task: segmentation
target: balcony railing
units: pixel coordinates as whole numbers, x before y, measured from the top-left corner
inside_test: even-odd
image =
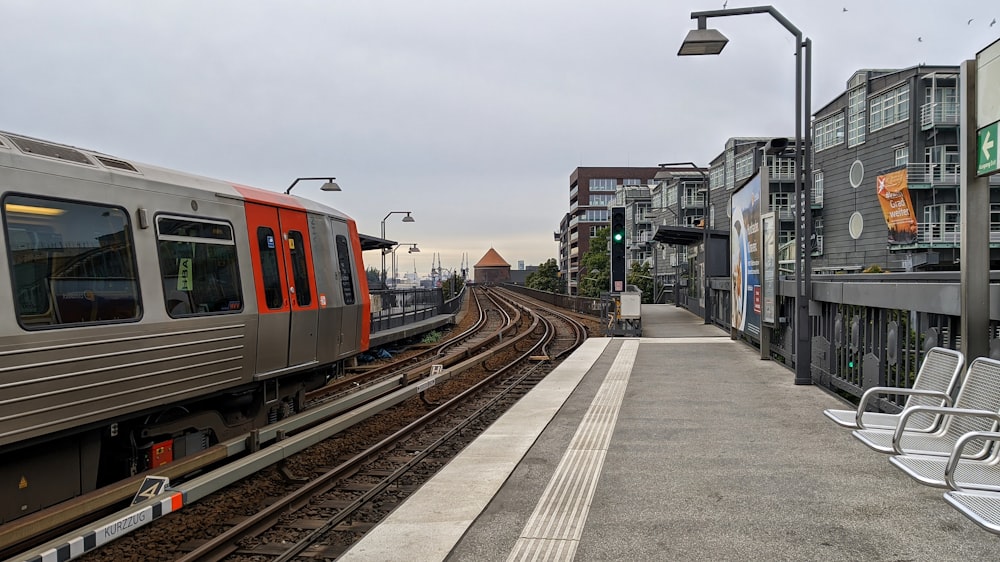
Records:
[[[815,209],[819,209],[823,208],[824,198],[824,187],[819,187],[814,186],[812,187],[810,203],[811,207]]]
[[[771,205],[770,210],[776,213],[778,220],[785,221],[791,221],[795,220],[795,210],[793,206],[787,206]]]
[[[924,223],[918,224],[918,232],[917,243],[931,245],[959,246],[961,240],[960,223],[954,222],[937,222],[935,223]],[[996,222],[991,222],[990,226],[989,243],[1000,243],[1000,223]]]
[[[960,115],[960,103],[956,102],[935,102],[926,104],[921,107],[921,126],[922,130],[927,130],[935,127],[946,126],[958,126]]]
[[[910,187],[925,185],[929,186],[944,185],[958,186],[960,182],[960,164],[926,163],[915,163],[907,165],[907,182]]]
[[[690,209],[688,208],[697,209],[704,208],[705,206],[706,198],[702,195],[697,195],[693,196],[686,196],[681,198],[681,205],[682,209]]]

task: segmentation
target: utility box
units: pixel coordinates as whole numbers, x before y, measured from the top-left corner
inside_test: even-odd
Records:
[[[602,315],[605,319],[604,335],[611,336],[641,337],[642,333],[641,322],[641,308],[642,292],[637,290],[628,290],[620,293],[602,293],[601,297]]]
[[[641,318],[641,293],[631,292],[626,292],[620,294],[620,319],[633,320]]]

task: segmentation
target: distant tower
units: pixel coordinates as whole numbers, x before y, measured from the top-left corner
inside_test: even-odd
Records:
[[[517,265],[518,263],[518,270],[520,271],[524,271],[525,267],[525,263],[524,260],[518,260]]]
[[[474,279],[475,283],[498,283],[510,281],[510,265],[491,247],[489,250],[474,267]]]

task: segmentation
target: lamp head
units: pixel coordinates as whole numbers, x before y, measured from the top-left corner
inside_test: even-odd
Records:
[[[341,187],[335,182],[335,178],[329,178],[328,181],[321,186],[321,191],[337,192],[341,191]]]
[[[415,222],[415,219],[411,216],[410,212],[407,212],[405,217],[401,221],[404,222],[410,223]]]
[[[728,39],[716,29],[708,29],[700,28],[689,31],[678,52],[678,56],[701,55],[719,55],[728,42]]]

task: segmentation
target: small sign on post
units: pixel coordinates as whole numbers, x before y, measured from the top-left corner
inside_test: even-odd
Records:
[[[169,485],[169,478],[158,476],[147,476],[143,481],[138,491],[134,497],[131,505],[135,505],[155,497],[163,493]]]
[[[1000,139],[998,139],[998,123],[995,122],[977,131],[977,175],[980,176],[990,175],[998,171],[998,146],[1000,144]]]

